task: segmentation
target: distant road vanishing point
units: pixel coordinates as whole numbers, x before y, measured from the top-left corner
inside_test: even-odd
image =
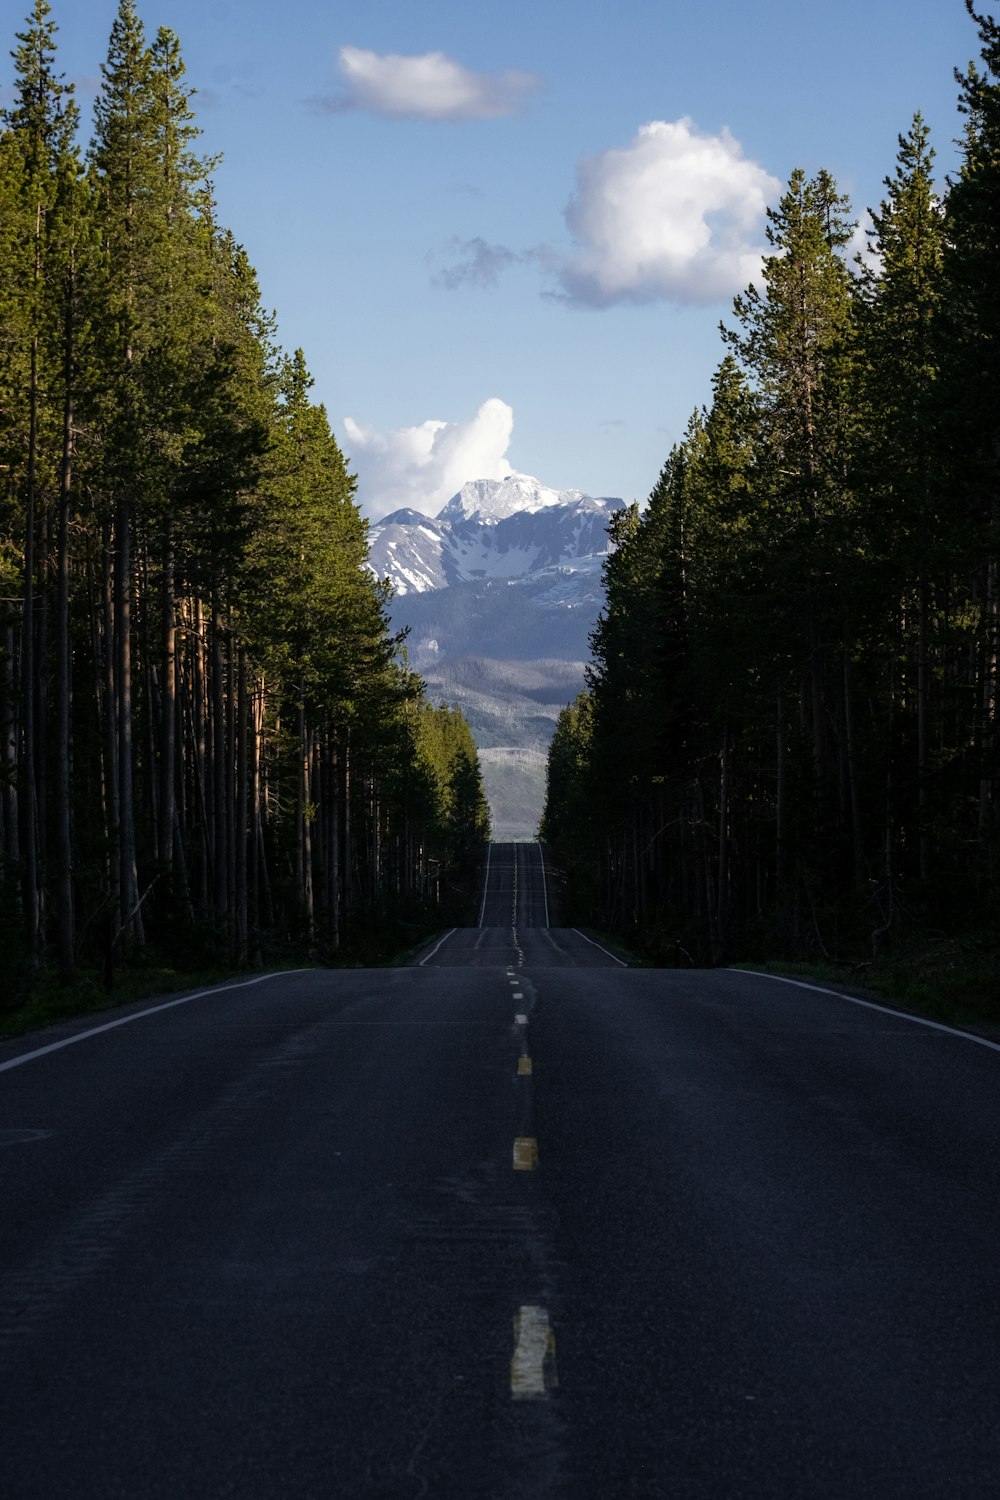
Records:
[[[1000,1231],[1000,1047],[814,986],[732,971],[659,971],[630,967],[595,934],[552,926],[544,848],[527,842],[489,847],[477,926],[441,934],[404,969],[291,971],[134,1005],[0,1044],[0,1359],[4,1414],[0,1483],[4,1500],[212,1497],[567,1497],[773,1497],[871,1500],[995,1496],[1000,1468],[1000,1307],[995,1270]]]

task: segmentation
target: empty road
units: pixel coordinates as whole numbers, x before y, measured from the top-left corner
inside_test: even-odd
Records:
[[[551,928],[541,848],[492,845],[477,927],[444,934],[404,969],[293,971],[123,1008],[0,1045],[0,1494],[7,1500],[239,1497],[615,1500],[619,1497],[828,1497],[832,1500],[951,1500],[1000,1494],[1000,1048],[811,987],[737,972],[632,970],[577,931]]]

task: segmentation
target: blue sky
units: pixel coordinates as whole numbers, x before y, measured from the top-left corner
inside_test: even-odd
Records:
[[[900,134],[920,108],[931,128],[941,174],[953,167],[959,126],[953,70],[977,54],[977,36],[960,0],[757,0],[617,0],[422,0],[371,0],[355,8],[319,0],[139,0],[147,30],[169,25],[181,38],[206,151],[224,153],[217,180],[220,215],[246,246],[287,349],[302,346],[336,433],[360,478],[361,504],[373,516],[404,502],[434,512],[464,480],[520,469],[555,487],[644,499],[693,408],[705,399],[721,350],[717,329],[761,252],[764,205],[774,202],[793,167],[831,170],[859,213],[880,199]],[[59,29],[60,61],[89,113],[117,0],[50,0]],[[3,0],[8,47],[29,4]]]

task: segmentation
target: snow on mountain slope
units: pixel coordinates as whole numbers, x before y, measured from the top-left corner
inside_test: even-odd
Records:
[[[577,491],[555,491],[526,476],[512,475],[501,481],[481,480],[468,482],[433,519],[412,510],[396,511],[371,529],[369,566],[379,577],[390,577],[397,597],[485,579],[526,579],[547,570],[606,556],[608,549],[607,522],[623,502],[611,497],[592,498]]]
[[[585,498],[580,491],[555,491],[531,476],[511,472],[501,480],[481,479],[467,482],[439,513],[439,519],[451,523],[463,520],[476,520],[483,524],[492,524],[520,512],[534,513],[547,507],[563,504]]]

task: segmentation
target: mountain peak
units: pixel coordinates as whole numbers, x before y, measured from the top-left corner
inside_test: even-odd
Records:
[[[368,567],[379,577],[389,577],[397,597],[473,583],[539,581],[546,573],[559,596],[591,588],[610,546],[606,528],[611,514],[622,506],[621,500],[551,489],[533,477],[513,472],[500,479],[483,479],[467,482],[434,518],[411,509],[398,510],[371,527]]]
[[[493,524],[521,512],[536,512],[548,507],[567,503],[583,498],[582,491],[557,491],[546,486],[533,476],[512,472],[501,479],[479,479],[466,482],[438,513],[438,519],[450,523],[475,520],[481,524]]]

